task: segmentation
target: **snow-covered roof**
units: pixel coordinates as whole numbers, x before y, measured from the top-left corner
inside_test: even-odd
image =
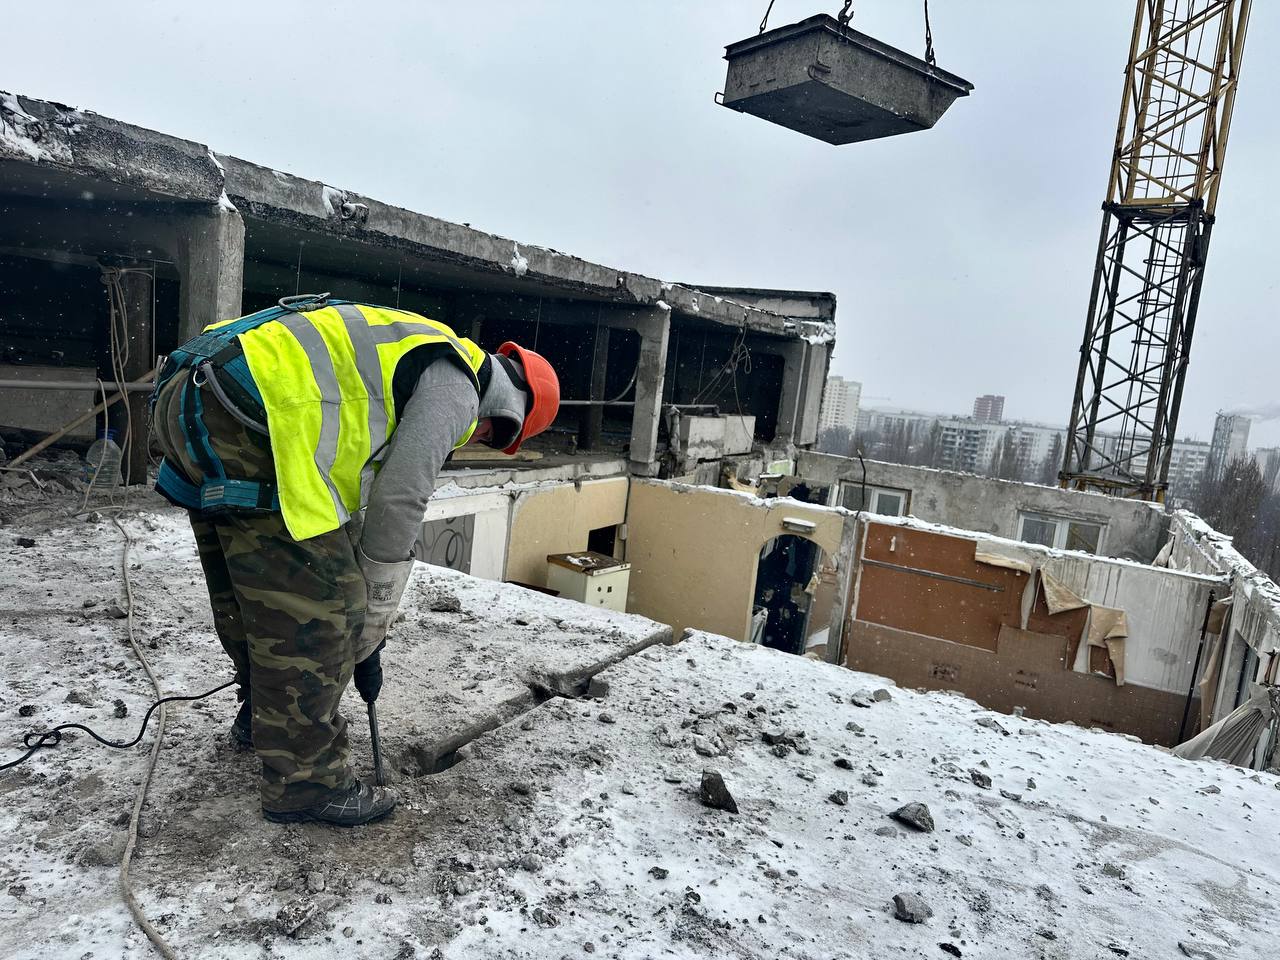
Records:
[[[403,801],[389,822],[350,831],[266,824],[258,815],[256,762],[225,743],[235,700],[228,694],[173,711],[132,873],[143,909],[181,957],[660,957],[859,958],[869,956],[1044,957],[1179,956],[1179,943],[1215,956],[1263,956],[1275,937],[1264,921],[1280,894],[1280,835],[1255,818],[1275,805],[1277,778],[1218,763],[1186,762],[1122,736],[992,713],[959,696],[899,689],[884,679],[699,633],[672,647],[655,623],[423,566],[389,644],[380,721]],[[78,737],[0,776],[6,857],[0,864],[0,956],[147,956],[148,947],[120,901],[114,878],[129,806],[150,746],[111,752]],[[0,729],[18,733],[74,716],[113,736],[132,735],[150,692],[121,637],[118,531],[103,520],[51,527],[18,521],[0,529],[0,593],[9,612],[0,622]],[[229,675],[211,628],[201,573],[180,513],[167,510],[124,519],[133,536],[138,630],[168,692],[205,689]],[[357,770],[370,772],[362,706],[354,697],[346,704]],[[706,805],[704,771],[717,771],[738,812]],[[927,804],[935,829],[922,833],[891,815],[910,803]],[[911,894],[919,924],[896,919],[893,899]]]

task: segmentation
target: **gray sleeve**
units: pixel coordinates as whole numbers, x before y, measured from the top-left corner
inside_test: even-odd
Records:
[[[478,413],[478,400],[475,388],[465,373],[449,360],[437,360],[423,372],[392,435],[382,466],[371,487],[360,547],[371,560],[387,563],[408,559],[417,538],[425,508],[435,488],[436,477],[446,458]]]

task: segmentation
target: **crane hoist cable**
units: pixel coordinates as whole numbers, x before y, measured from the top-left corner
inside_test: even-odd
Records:
[[[936,66],[936,57],[933,43],[928,0],[924,0],[925,38],[925,48],[924,59],[931,66]],[[842,27],[847,27],[854,16],[853,5],[853,0],[844,0],[842,7],[836,18]],[[768,20],[776,0],[769,0],[766,10],[759,25],[759,34],[763,34],[767,28]]]

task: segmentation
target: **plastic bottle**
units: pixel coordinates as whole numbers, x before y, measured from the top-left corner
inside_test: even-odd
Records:
[[[90,446],[86,455],[86,480],[91,483],[94,489],[107,489],[120,487],[122,481],[121,472],[122,451],[116,442],[117,433],[113,428],[99,429],[98,437]]]

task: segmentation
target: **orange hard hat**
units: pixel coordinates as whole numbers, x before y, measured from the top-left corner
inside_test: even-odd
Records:
[[[512,443],[502,451],[508,455],[516,453],[525,440],[546,430],[556,418],[560,402],[560,389],[557,375],[547,360],[538,353],[509,341],[498,347],[497,354],[518,360],[523,370],[526,385],[532,399],[519,432]]]

